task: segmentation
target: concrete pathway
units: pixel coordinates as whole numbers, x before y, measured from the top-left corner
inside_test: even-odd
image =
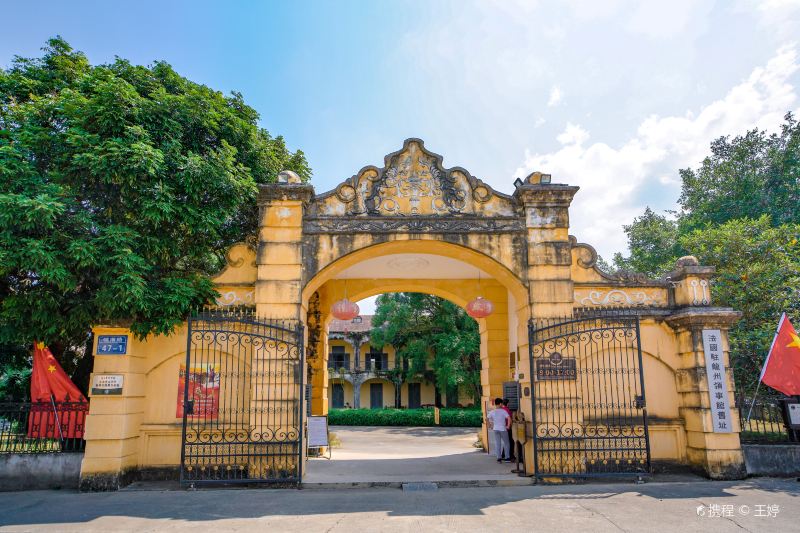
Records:
[[[341,442],[341,446],[332,450],[332,459],[314,458],[308,462],[304,479],[305,487],[314,487],[327,484],[346,486],[384,485],[394,486],[404,482],[434,481],[452,485],[467,484],[531,484],[531,478],[517,476],[511,472],[515,464],[497,463],[495,458],[473,446],[477,439],[478,428],[402,427],[354,427],[334,426],[329,429]]]
[[[451,489],[412,493],[394,489],[312,490],[260,490],[136,491],[84,494],[67,491],[39,491],[0,493],[0,531],[26,532],[197,531],[320,532],[402,531],[420,533],[447,531],[512,531],[577,532],[660,531],[685,533],[730,531],[800,532],[800,483],[794,480],[761,479],[733,482],[700,481],[687,483],[601,484]],[[759,516],[758,506],[775,506],[776,516]]]

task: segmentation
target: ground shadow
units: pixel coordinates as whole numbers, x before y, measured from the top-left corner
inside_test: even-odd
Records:
[[[800,493],[800,487],[795,480],[754,479],[735,482],[697,482],[636,485],[629,483],[587,485],[444,489],[434,492],[406,493],[397,489],[311,490],[246,490],[150,491],[103,493],[82,493],[62,491],[37,491],[0,494],[0,525],[84,524],[103,517],[134,517],[194,522],[213,521],[228,519],[318,515],[371,512],[383,512],[390,516],[483,515],[485,509],[509,503],[526,501],[532,506],[548,505],[548,501],[605,499],[624,494],[656,499],[685,499],[689,503],[736,496],[731,490],[750,489],[763,492],[781,492],[797,498]]]

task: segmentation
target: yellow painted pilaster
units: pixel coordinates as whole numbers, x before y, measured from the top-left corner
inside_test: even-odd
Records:
[[[128,329],[123,327],[97,326],[93,330],[95,340],[93,348],[94,366],[90,381],[90,410],[87,417],[85,434],[86,446],[81,468],[81,490],[116,490],[125,485],[136,467],[139,449],[139,430],[143,419],[145,396],[145,355],[142,342],[136,341]],[[126,338],[126,354],[110,355],[98,355],[98,339],[102,334]],[[122,394],[94,394],[91,386],[103,375],[120,376],[122,380]]]

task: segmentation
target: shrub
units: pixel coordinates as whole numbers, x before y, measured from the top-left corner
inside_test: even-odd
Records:
[[[330,409],[328,417],[330,425],[359,426],[434,426],[434,409]],[[482,415],[480,409],[441,408],[440,413],[440,427],[481,427]]]

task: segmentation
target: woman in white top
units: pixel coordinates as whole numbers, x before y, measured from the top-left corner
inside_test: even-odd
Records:
[[[508,462],[510,462],[510,446],[508,430],[511,426],[511,419],[507,412],[502,406],[502,398],[496,398],[494,402],[495,408],[487,414],[487,422],[490,428],[494,438],[497,462],[502,462],[504,458]]]

